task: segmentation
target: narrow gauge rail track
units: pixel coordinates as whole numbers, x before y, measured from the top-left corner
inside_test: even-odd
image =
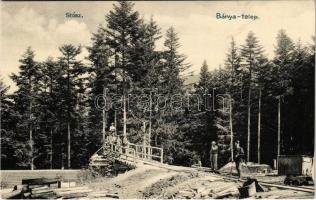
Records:
[[[314,193],[315,191],[313,186],[291,186],[282,184],[270,183],[263,181],[259,181],[258,179],[258,183],[262,185],[262,186],[271,187],[275,187],[281,189],[288,189],[292,190],[305,192]],[[224,178],[229,180],[241,182],[245,182],[247,180],[245,179],[241,179],[241,180],[233,176],[226,174],[216,174],[216,175]]]
[[[137,158],[134,158],[139,161],[140,161],[145,164],[152,165],[158,167],[164,168],[175,171],[190,172],[194,171],[195,170],[207,173],[210,175],[211,169],[206,167],[188,167],[172,166],[165,164],[156,161]],[[281,184],[274,183],[270,183],[258,180],[258,184],[259,182],[262,186],[271,187],[275,187],[281,189],[288,189],[292,190],[297,191],[312,193],[314,194],[314,187],[308,186],[292,186]],[[220,174],[213,173],[212,175],[214,176],[218,176],[229,180],[240,182],[246,182],[246,178],[241,180],[231,175],[222,173]],[[128,161],[127,157],[121,159]]]
[[[197,170],[198,171],[206,173],[209,175],[211,175],[221,177],[225,179],[230,180],[237,182],[244,182],[247,180],[246,178],[242,179],[241,180],[229,174],[219,173],[214,173],[210,174],[212,170],[210,169],[212,168],[202,167],[196,167],[194,168],[189,167],[185,167],[182,169],[176,170],[174,171],[192,172],[193,169]],[[314,186],[292,186],[281,184],[264,182],[264,181],[257,180],[260,185],[267,187],[275,187],[281,189],[288,189],[292,190],[297,191],[312,193],[314,194],[315,190],[314,191]],[[166,168],[170,170],[173,170],[171,166],[169,166],[169,167],[164,164],[151,162],[149,162],[145,164],[154,165],[158,167]],[[184,169],[186,168],[187,170]]]

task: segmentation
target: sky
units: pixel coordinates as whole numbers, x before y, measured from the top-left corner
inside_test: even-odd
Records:
[[[169,2],[163,1],[143,1],[135,2],[135,8],[147,22],[152,16],[161,29],[161,33],[165,36],[165,31],[172,25],[178,34],[181,46],[179,51],[187,56],[187,61],[192,64],[191,70],[198,74],[203,61],[206,60],[210,70],[217,68],[224,63],[226,53],[229,47],[231,39],[233,36],[238,46],[243,44],[249,31],[253,31],[258,38],[268,57],[272,59],[277,32],[283,28],[295,43],[300,40],[304,45],[312,42],[312,38],[315,34],[315,6],[312,0],[294,0],[290,1],[173,1]],[[35,60],[44,62],[49,56],[57,58],[60,54],[57,47],[70,43],[75,45],[90,46],[92,33],[96,32],[99,25],[105,25],[105,17],[113,7],[114,2],[104,1],[87,1],[71,2],[53,1],[49,2],[1,1],[0,73],[6,85],[10,85],[10,93],[17,88],[8,76],[13,73],[19,73],[19,60],[29,45],[35,52]],[[255,15],[260,18],[253,20],[238,18],[234,20],[216,18],[217,13],[228,15]],[[73,13],[80,13],[83,18],[65,18],[66,12]],[[162,49],[164,37],[157,43],[157,49]],[[84,59],[88,53],[84,48],[80,58]]]

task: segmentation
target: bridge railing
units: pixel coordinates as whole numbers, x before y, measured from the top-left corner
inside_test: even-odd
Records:
[[[110,144],[114,146],[113,147],[112,151],[119,153],[120,153],[122,159],[123,159],[126,158],[124,159],[134,162],[132,163],[136,163],[136,153],[134,149],[133,148],[129,148],[127,145],[127,147],[123,146],[119,146],[115,144]]]
[[[129,143],[128,146],[129,147],[134,149],[135,151],[136,157],[141,159],[148,160],[153,160],[157,161],[161,163],[163,163],[163,149],[158,147],[155,147],[147,145],[139,145],[131,143]]]
[[[132,148],[122,146],[118,146],[118,145],[107,142],[105,142],[103,146],[96,151],[93,155],[92,158],[100,153],[104,154],[102,153],[105,152],[110,146],[110,151],[119,153],[123,159],[130,161],[134,163],[136,163],[136,153],[134,149]]]
[[[133,162],[136,163],[136,159],[150,161],[156,161],[162,163],[163,163],[163,149],[158,147],[155,147],[147,145],[139,145],[131,143],[129,143],[125,146],[121,145],[117,145],[117,144],[106,141],[107,142],[104,142],[103,146],[94,153],[92,157],[96,156],[97,155],[101,152],[103,155],[103,151],[104,152],[110,148],[110,151],[119,153],[122,159],[125,159]]]

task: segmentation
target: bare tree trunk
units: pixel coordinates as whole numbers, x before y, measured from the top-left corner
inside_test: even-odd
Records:
[[[247,162],[251,161],[250,160],[250,151],[251,135],[250,127],[251,129],[251,93],[252,77],[252,62],[250,61],[249,66],[249,81],[248,98],[248,115],[247,132]],[[251,56],[252,57],[250,53],[250,60],[251,60]]]
[[[51,142],[50,149],[51,147],[50,151],[51,149],[50,156],[50,169],[54,168],[53,167],[53,123],[51,122],[50,132],[51,138]],[[53,81],[52,77],[50,75],[50,81],[49,92],[51,97],[52,97],[52,93]]]
[[[68,169],[70,169],[71,163],[71,139],[70,122],[70,95],[71,97],[70,88],[70,59],[68,55],[67,56],[67,88],[68,102],[68,112],[67,127],[68,143]]]
[[[258,115],[258,153],[257,151],[258,155],[258,162],[260,165],[260,146],[261,140],[260,142],[261,132],[261,89],[259,89],[259,101],[258,110],[259,108]]]
[[[241,74],[240,83],[240,101],[242,105],[243,103],[243,79]]]
[[[125,52],[124,47],[125,47],[123,44],[122,57],[123,73],[123,134],[125,138],[127,135],[127,126],[126,128],[127,124],[125,123],[127,123],[126,108],[126,81],[125,66],[126,68],[125,61]]]
[[[281,113],[280,115],[281,111],[281,107],[280,109],[281,105],[281,97],[279,97],[278,102],[278,136],[277,143],[278,141],[277,152],[277,156],[281,155],[280,154],[280,146],[281,130]]]
[[[102,111],[102,120],[103,118],[102,123],[103,121],[102,126],[102,142],[106,141],[105,140],[105,136],[106,124],[105,107],[105,104],[104,107]],[[104,85],[103,88],[103,98],[105,98],[106,91]]]
[[[70,128],[70,124],[68,121],[67,125],[68,135],[68,169],[70,169],[71,165],[71,141]]]
[[[123,134],[125,138],[127,135],[127,130],[126,125],[127,121],[126,110],[126,102],[125,93],[124,91],[123,100]],[[124,90],[125,92],[125,89]]]
[[[143,157],[147,158],[147,154],[145,146],[147,146],[146,141],[146,123],[147,122],[143,121],[143,144],[142,151]]]
[[[50,130],[51,140],[51,144],[50,147],[51,145],[50,159],[50,169],[54,168],[53,167],[53,128],[52,126]]]
[[[155,146],[158,146],[158,142],[157,144],[158,141],[158,138],[156,133],[155,135]]]
[[[149,140],[149,144],[148,144],[150,147],[151,143],[151,135],[152,121],[152,95],[150,92],[150,102],[148,103],[150,103],[149,107],[150,111],[149,109],[150,114],[149,119],[149,130],[148,134]]]
[[[30,137],[30,150],[31,154],[30,152],[31,156],[31,170],[34,170],[34,154],[33,150],[34,152],[33,148],[33,144],[32,129],[32,125],[30,125],[29,133]]]
[[[115,131],[115,135],[117,135],[117,112],[115,109],[114,118]],[[112,136],[113,136],[113,135],[112,134]]]
[[[29,111],[29,130],[30,146],[30,151],[31,161],[30,166],[31,164],[31,170],[34,170],[34,157],[33,142],[34,144],[33,140],[32,123],[32,88],[33,90],[32,85],[31,78],[29,79],[30,89],[30,94]]]
[[[150,110],[149,123],[149,127],[148,138],[149,136],[148,141],[148,146],[151,146],[151,137],[152,121],[152,91],[150,91],[150,105],[148,106],[150,106],[149,110],[150,108],[149,112]],[[151,160],[152,151],[150,147],[149,152],[149,157]]]
[[[64,154],[65,148],[64,150],[64,145],[62,142],[62,146],[61,150],[62,148],[61,152],[62,150],[61,159],[61,168],[63,171],[64,167]]]
[[[233,132],[232,117],[232,100],[230,95],[230,101],[229,99],[230,103],[229,102],[230,106],[229,104],[230,112],[229,118],[230,117],[229,123],[231,136],[231,140],[230,144],[231,148],[231,160],[232,162],[234,157],[233,152],[233,138],[234,140],[233,136]]]
[[[248,115],[247,130],[247,162],[249,162],[250,158],[250,141],[251,139],[250,134],[251,118],[251,84],[249,85],[248,100]]]

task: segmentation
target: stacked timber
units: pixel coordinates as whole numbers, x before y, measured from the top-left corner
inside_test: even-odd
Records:
[[[86,186],[75,187],[61,188],[52,187],[44,186],[40,186],[38,187],[34,187],[27,190],[25,189],[12,191],[5,193],[1,194],[1,199],[61,199],[68,199],[87,198],[91,199],[92,198],[104,198],[108,199],[113,198],[117,199],[120,197],[117,195],[105,190],[106,191],[95,191]]]

